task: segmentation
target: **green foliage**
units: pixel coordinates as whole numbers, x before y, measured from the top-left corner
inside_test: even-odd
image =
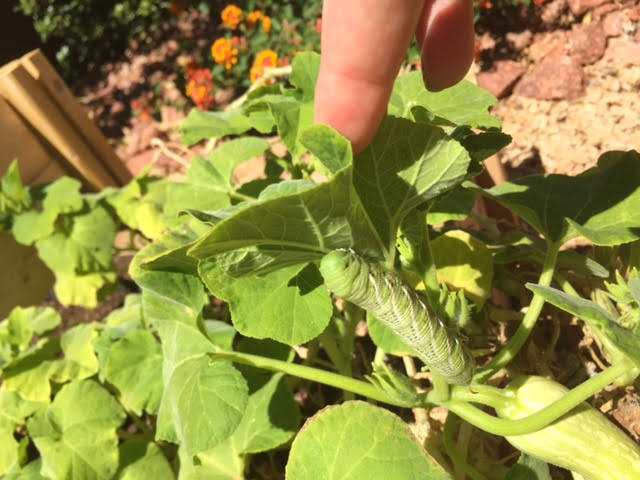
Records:
[[[423,477],[435,480],[448,480],[452,478],[408,433],[407,428],[400,418],[385,410],[363,402],[349,402],[342,405],[326,409],[309,419],[293,443],[287,468],[287,477],[299,479],[330,478],[372,479],[379,480],[390,478],[406,479],[411,478],[419,472]]]
[[[114,2],[88,2],[81,0],[20,0],[16,9],[33,19],[34,25],[43,42],[51,41],[60,46],[56,56],[64,74],[68,78],[76,77],[87,68],[89,63],[100,63],[124,51],[129,41],[142,35],[147,35],[158,27],[162,21],[170,17],[168,0],[122,0]]]
[[[95,305],[102,290],[116,282],[115,254],[136,252],[128,272],[140,289],[100,323],[68,325],[52,309],[16,307],[0,325],[0,474],[8,478],[160,478],[213,479],[272,478],[286,471],[288,478],[450,478],[456,469],[484,479],[476,469],[493,473],[487,478],[548,478],[548,463],[583,468],[606,443],[608,453],[623,449],[628,466],[640,463],[640,450],[604,418],[575,425],[563,421],[583,414],[582,402],[612,382],[628,384],[637,378],[640,284],[636,270],[640,223],[635,206],[640,185],[638,152],[605,153],[597,167],[575,178],[556,175],[533,176],[484,190],[469,182],[482,168],[482,161],[510,141],[487,111],[494,100],[467,82],[439,93],[426,93],[415,73],[397,80],[387,116],[369,148],[354,156],[348,141],[326,126],[312,126],[313,98],[320,57],[311,53],[297,54],[289,84],[256,88],[236,110],[208,113],[193,111],[182,126],[185,141],[190,144],[212,137],[230,137],[210,154],[193,160],[183,182],[155,179],[145,171],[125,187],[87,195],[74,180],[64,179],[47,186],[23,187],[15,162],[0,182],[0,225],[23,243],[32,244],[56,275],[56,295],[63,301]],[[355,305],[331,297],[317,265],[334,250],[353,250],[370,274],[356,276],[367,292],[389,289],[384,309],[402,318],[420,302],[430,307],[440,322],[417,322],[416,328],[460,333],[443,342],[441,362],[455,361],[454,349],[465,343],[478,357],[498,349],[491,360],[483,358],[470,386],[450,385],[434,371],[420,384],[415,360],[405,359],[406,375],[388,355],[415,355],[396,334]],[[582,320],[597,336],[613,366],[570,391],[552,381],[527,392],[545,411],[524,404],[516,383],[506,390],[485,383],[516,356],[532,332],[545,300]],[[457,432],[445,425],[447,460],[434,441],[429,454],[409,432],[409,409],[442,406],[465,421]],[[507,438],[526,454],[512,469],[471,452],[483,452],[482,435],[466,457],[454,448],[468,445],[471,425]],[[500,314],[520,321],[519,312],[502,312],[489,300],[493,288],[515,295],[526,313],[509,343],[496,345]],[[479,195],[493,198],[527,221],[518,229],[469,212]],[[233,182],[233,170],[256,155],[265,158],[264,178],[241,185]],[[562,242],[580,234],[605,247],[596,258],[558,250]],[[277,157],[260,134],[278,133],[289,151]],[[116,232],[130,232],[130,245],[113,248]],[[452,222],[470,217],[481,225],[472,229]],[[539,274],[531,300],[524,285]],[[380,407],[357,400],[329,406],[358,396],[376,401]],[[618,479],[632,468],[616,463]],[[626,271],[614,275],[610,265],[623,265]],[[593,301],[580,297],[576,291],[593,293]],[[384,403],[396,407],[400,417],[383,408]],[[370,338],[361,340],[365,318]],[[308,418],[302,429],[299,406]],[[494,408],[497,417],[474,404]],[[553,309],[561,322],[568,317]]]

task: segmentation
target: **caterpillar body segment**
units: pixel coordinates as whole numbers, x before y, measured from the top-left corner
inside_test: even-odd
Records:
[[[475,363],[469,350],[456,333],[434,314],[423,298],[397,275],[365,260],[353,252],[344,250],[336,250],[326,255],[321,261],[320,270],[328,289],[338,296],[357,305],[371,313],[401,338],[412,348],[428,368],[444,377],[449,383],[463,385],[469,384],[474,373]]]

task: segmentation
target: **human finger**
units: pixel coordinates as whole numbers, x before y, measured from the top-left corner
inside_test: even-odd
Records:
[[[463,79],[472,63],[474,54],[474,18],[472,0],[427,0],[423,9],[416,33],[416,37],[421,48],[423,78],[428,89],[433,91],[437,91],[451,86]]]
[[[323,8],[322,57],[316,90],[315,105],[315,122],[330,125],[351,141],[355,152],[363,150],[371,141],[386,111],[393,83],[415,32],[424,0],[325,0]]]

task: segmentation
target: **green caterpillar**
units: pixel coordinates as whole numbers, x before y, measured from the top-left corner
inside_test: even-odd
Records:
[[[449,383],[463,385],[469,384],[474,373],[475,363],[471,353],[454,331],[439,319],[420,296],[395,273],[387,271],[376,265],[366,261],[352,251],[336,250],[324,256],[320,264],[320,269],[326,285],[330,291],[368,311],[387,326],[411,347],[428,368],[444,377]]]

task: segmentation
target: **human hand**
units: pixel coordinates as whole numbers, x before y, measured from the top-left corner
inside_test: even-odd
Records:
[[[315,99],[315,122],[330,125],[351,141],[355,152],[361,151],[369,144],[385,114],[394,81],[414,34],[421,46],[423,76],[428,89],[435,91],[452,86],[463,78],[471,65],[474,53],[473,9],[471,0],[324,0],[322,22],[322,58]]]

